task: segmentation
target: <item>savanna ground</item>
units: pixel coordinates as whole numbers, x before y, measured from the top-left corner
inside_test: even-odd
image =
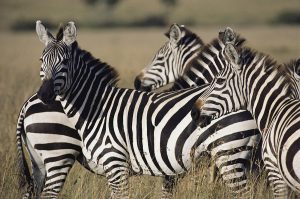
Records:
[[[0,65],[0,105],[1,109],[0,116],[0,198],[20,198],[22,190],[18,189],[16,166],[15,128],[19,110],[25,100],[37,90],[40,84],[39,73],[40,65],[39,58],[44,47],[33,32],[16,33],[3,30],[0,34],[0,52],[1,56]],[[79,46],[91,52],[96,57],[102,59],[116,68],[120,74],[119,86],[132,88],[134,79],[141,69],[149,63],[158,49],[167,39],[163,34],[168,28],[156,29],[124,29],[102,30],[87,31],[79,28],[78,37]],[[272,56],[280,63],[299,57],[300,47],[300,27],[294,26],[235,26],[235,30],[247,39],[247,45]],[[89,173],[76,163],[69,176],[60,197],[65,199],[78,198],[109,198],[109,191],[104,178]],[[181,180],[175,192],[175,198],[179,199],[184,198],[233,198],[221,182],[211,184],[207,183],[207,161],[206,159],[200,169],[190,171],[188,176]],[[145,176],[131,177],[130,184],[130,193],[132,198],[159,198],[161,183],[161,178]],[[254,198],[271,198],[266,185],[265,178],[251,178],[252,191]],[[217,36],[217,32],[223,27],[217,26],[215,27],[204,27],[192,28],[205,42],[209,42],[213,37]]]

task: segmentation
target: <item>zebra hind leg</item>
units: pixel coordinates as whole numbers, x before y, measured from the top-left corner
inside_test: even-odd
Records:
[[[46,175],[46,171],[45,166],[39,155],[36,152],[29,142],[28,143],[28,139],[26,144],[30,157],[30,158],[32,165],[32,179],[33,185],[29,188],[29,192],[24,195],[23,198],[39,198],[43,188],[45,180]]]
[[[164,176],[163,180],[162,193],[161,199],[168,199],[172,198],[173,194],[174,188],[176,185],[178,180],[177,176]]]
[[[53,161],[49,166],[46,163],[46,172],[47,170],[46,179],[44,185],[44,186],[41,197],[44,198],[57,198],[60,192],[63,187],[68,174],[75,162],[74,158],[67,158],[62,160],[58,159],[55,163],[55,165]]]
[[[272,188],[274,198],[279,199],[285,199],[290,198],[292,197],[288,197],[291,192],[288,186],[284,180],[283,179],[277,167],[273,165],[269,164],[266,167],[268,181],[270,184],[271,190]]]

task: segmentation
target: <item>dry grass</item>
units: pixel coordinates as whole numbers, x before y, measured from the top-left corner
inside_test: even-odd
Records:
[[[15,127],[19,109],[26,98],[36,91],[40,83],[39,76],[39,68],[40,64],[38,60],[43,48],[43,44],[39,42],[35,34],[31,33],[24,33],[20,34],[8,32],[0,32],[0,52],[1,56],[0,65],[0,105],[1,109],[0,118],[0,135],[1,139],[0,144],[0,198],[20,198],[20,192],[17,187],[16,175],[15,152]],[[119,86],[124,87],[133,87],[133,82],[134,78],[145,65],[150,62],[154,54],[166,39],[163,35],[164,29],[116,29],[112,31],[107,30],[103,31],[88,31],[79,29],[78,41],[81,47],[90,51],[96,56],[116,67],[120,74],[120,81]],[[298,56],[300,51],[300,39],[299,37],[300,27],[290,27],[286,26],[278,27],[237,27],[236,25],[235,29],[248,39],[247,44],[258,50],[266,52],[275,58],[280,62],[287,61]],[[87,172],[77,164],[72,170],[70,175],[61,194],[61,198],[108,198],[109,194],[105,179],[94,175]],[[199,171],[193,171],[185,178],[180,181],[175,193],[175,198],[232,198],[228,191],[222,184],[218,183],[211,185],[207,185],[205,174],[208,169],[204,166],[206,168]],[[158,198],[160,192],[161,180],[154,177],[144,176],[131,178],[131,192],[132,198]],[[257,182],[253,178],[252,183],[255,195],[255,198],[269,198],[267,192],[263,179]],[[217,35],[217,31],[223,27],[216,27],[212,28],[202,28],[194,29],[205,41],[209,41]]]

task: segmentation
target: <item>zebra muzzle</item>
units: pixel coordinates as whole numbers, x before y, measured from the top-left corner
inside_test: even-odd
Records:
[[[152,90],[151,87],[152,86],[144,86],[142,83],[141,79],[138,77],[137,77],[134,82],[135,89],[143,91],[150,92]]]
[[[45,104],[50,104],[54,102],[55,100],[55,99],[54,84],[53,80],[49,79],[51,80],[44,80],[42,84],[37,93],[38,98]]]
[[[201,109],[199,109],[195,106],[194,106],[191,111],[191,116],[193,120],[196,125],[201,127],[202,128],[206,127],[207,126],[211,123],[212,119],[212,116],[208,116],[208,115],[201,114]]]

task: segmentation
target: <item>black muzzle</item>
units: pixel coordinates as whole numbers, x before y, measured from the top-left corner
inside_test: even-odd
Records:
[[[191,111],[191,116],[193,120],[196,125],[201,127],[202,128],[206,127],[207,126],[211,123],[212,119],[212,116],[204,115],[201,114],[201,110],[194,106]]]
[[[54,82],[51,78],[51,80],[44,80],[42,84],[37,93],[38,98],[45,104],[52,104],[55,100],[56,94],[55,96],[54,87]]]
[[[152,86],[143,86],[141,80],[139,78],[135,78],[134,85],[135,89],[137,90],[150,92],[152,90],[151,87]]]

